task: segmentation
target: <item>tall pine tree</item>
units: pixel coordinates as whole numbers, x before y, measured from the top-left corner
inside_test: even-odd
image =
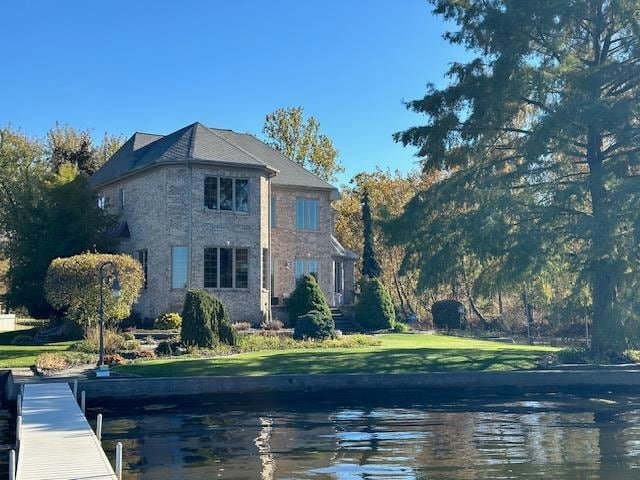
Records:
[[[362,210],[363,232],[364,241],[363,252],[362,275],[363,277],[376,278],[380,276],[381,270],[379,263],[376,257],[374,246],[374,241],[373,222],[370,205],[370,201],[368,189],[365,188],[362,199]]]
[[[450,84],[441,90],[431,85],[425,97],[409,103],[409,108],[428,117],[426,124],[396,134],[397,141],[418,147],[425,171],[444,171],[449,176],[427,191],[418,193],[401,217],[389,230],[395,241],[408,244],[404,267],[421,269],[423,285],[445,282],[436,268],[469,256],[479,263],[480,276],[495,287],[520,282],[557,268],[574,273],[576,288],[587,284],[591,295],[593,330],[592,348],[595,352],[624,349],[639,324],[635,291],[639,283],[640,195],[640,30],[637,13],[640,9],[640,0],[540,0],[528,2],[517,0],[431,0],[435,12],[459,27],[445,36],[449,41],[467,49],[474,58],[465,63],[454,63],[449,72]]]

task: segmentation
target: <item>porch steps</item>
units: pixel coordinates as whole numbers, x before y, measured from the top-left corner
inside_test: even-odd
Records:
[[[331,308],[332,316],[335,324],[335,328],[339,330],[344,334],[357,333],[362,332],[362,328],[352,319],[342,314],[338,308]]]

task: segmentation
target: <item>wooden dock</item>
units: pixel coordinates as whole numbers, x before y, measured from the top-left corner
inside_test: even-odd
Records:
[[[37,384],[25,384],[22,402],[22,424],[17,466],[17,480],[47,479],[52,480],[117,480],[116,475],[97,438],[86,419],[67,383],[39,383]]]

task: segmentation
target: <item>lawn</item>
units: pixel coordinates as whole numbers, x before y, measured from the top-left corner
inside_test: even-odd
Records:
[[[147,361],[121,366],[117,371],[148,377],[157,377],[235,375],[263,375],[305,373],[317,374],[336,373],[404,373],[434,371],[448,371],[513,370],[534,368],[541,357],[558,350],[552,347],[517,345],[438,335],[400,334],[379,335],[382,345],[359,348],[311,349],[298,349],[274,351],[261,351],[207,359],[183,359],[175,358]]]
[[[67,342],[53,343],[42,345],[11,345],[11,341],[18,335],[28,335],[34,333],[30,330],[21,330],[13,332],[6,332],[0,333],[0,368],[7,368],[28,367],[34,365],[37,357],[42,353],[46,352],[61,351],[67,350],[73,342]]]

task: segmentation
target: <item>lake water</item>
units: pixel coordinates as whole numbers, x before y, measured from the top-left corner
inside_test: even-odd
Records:
[[[546,394],[509,396],[488,395],[445,398],[413,393],[344,395],[338,400],[313,396],[275,397],[242,397],[224,400],[200,397],[185,401],[166,400],[149,403],[123,403],[94,406],[89,410],[89,419],[101,411],[105,416],[104,446],[111,459],[117,441],[123,441],[126,479],[339,479],[513,479],[528,478],[563,479],[640,479],[640,395],[596,395]]]

